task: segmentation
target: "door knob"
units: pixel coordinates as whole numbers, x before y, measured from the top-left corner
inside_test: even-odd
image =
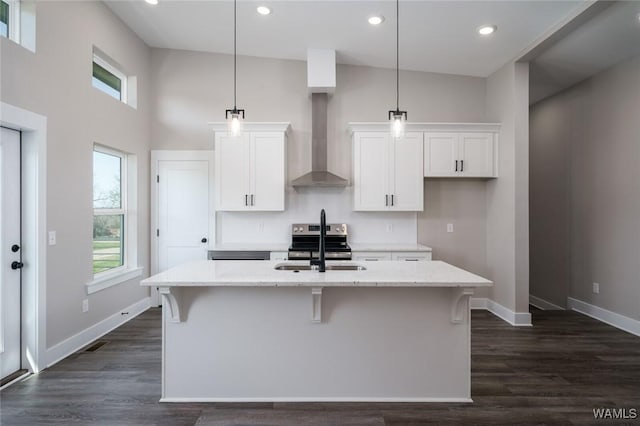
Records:
[[[11,269],[15,270],[20,269],[25,265],[22,262],[14,261],[11,264]]]
[[[206,237],[203,237],[201,240],[202,243],[206,243],[208,241]]]
[[[20,250],[20,246],[16,244],[14,244],[13,246],[12,244],[11,251],[15,253],[16,252]]]

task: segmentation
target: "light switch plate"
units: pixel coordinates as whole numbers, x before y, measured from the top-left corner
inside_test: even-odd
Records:
[[[51,246],[56,245],[56,231],[49,231],[48,234],[48,244]]]
[[[599,294],[599,283],[594,282],[593,285],[593,293],[595,294]]]
[[[452,223],[448,223],[447,226],[447,232],[450,233],[454,232],[454,227]]]
[[[88,299],[84,299],[82,302],[82,312],[88,312],[89,308],[89,301]]]

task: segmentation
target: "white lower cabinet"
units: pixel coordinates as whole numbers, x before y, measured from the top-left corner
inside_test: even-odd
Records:
[[[352,260],[357,261],[428,261],[432,260],[432,253],[423,251],[419,252],[370,252],[367,251],[363,252],[352,252]]]
[[[270,252],[270,260],[274,261],[287,261],[288,259],[288,252]]]
[[[392,252],[391,254],[392,260],[399,261],[428,261],[432,260],[432,252]]]
[[[352,260],[357,261],[377,261],[392,260],[391,252],[352,252]]]

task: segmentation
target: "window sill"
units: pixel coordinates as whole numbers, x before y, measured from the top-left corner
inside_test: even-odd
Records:
[[[86,284],[87,290],[87,294],[92,294],[105,289],[143,275],[143,267],[136,267],[115,272],[115,273],[102,276]]]

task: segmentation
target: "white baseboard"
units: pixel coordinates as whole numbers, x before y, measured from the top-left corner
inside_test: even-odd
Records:
[[[149,296],[121,310],[130,314],[122,315],[120,311],[67,339],[46,350],[46,367],[50,367],[95,340],[99,338],[125,323],[148,309],[151,305]]]
[[[515,312],[488,298],[470,298],[470,309],[484,309],[489,311],[493,314],[514,326],[532,326],[530,312]]]
[[[159,402],[168,403],[201,402],[380,402],[388,402],[392,403],[409,402],[456,403],[471,403],[474,401],[470,398],[463,398],[413,397],[276,397],[254,398],[232,398],[210,397],[168,397],[161,398]]]
[[[586,315],[610,325],[640,337],[640,321],[622,315],[599,307],[574,298],[568,297],[567,302],[568,308]]]
[[[534,296],[530,294],[529,297],[529,303],[533,306],[542,310],[564,310],[566,309],[558,305],[552,303],[544,299]]]

